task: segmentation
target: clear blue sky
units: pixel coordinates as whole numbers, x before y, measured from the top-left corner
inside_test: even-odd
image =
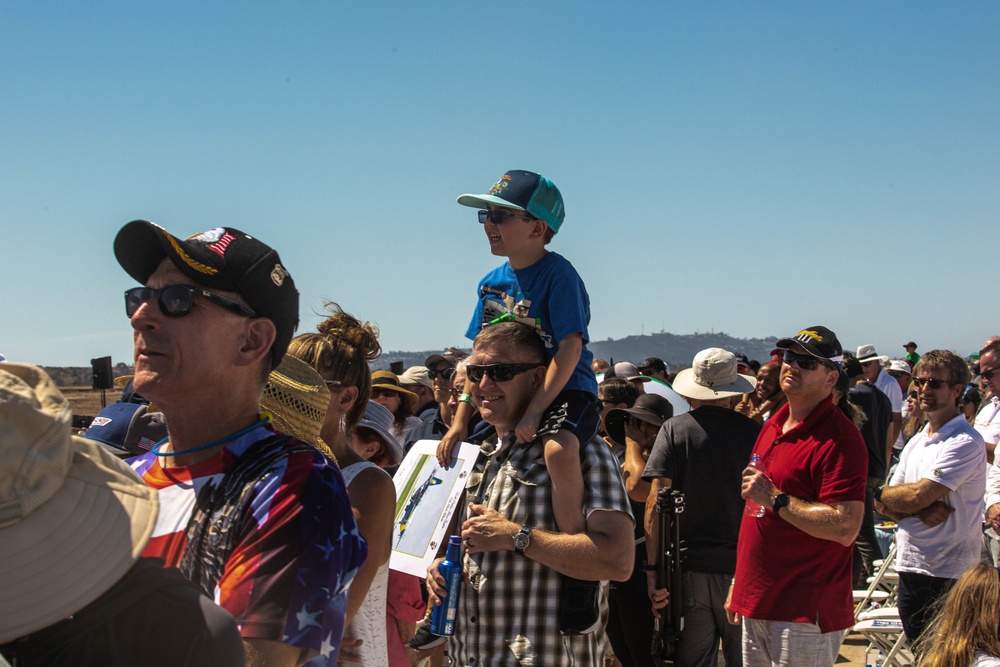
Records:
[[[905,340],[969,354],[1000,326],[987,286],[997,283],[996,232],[1000,205],[1000,3],[992,2],[477,2],[93,3],[0,1],[0,279],[3,285],[0,349],[9,359],[49,365],[85,365],[96,355],[131,362],[131,337],[121,293],[133,284],[112,258],[113,235],[129,219],[149,218],[182,237],[224,224],[245,230],[277,248],[301,290],[302,332],[315,327],[324,297],[379,325],[385,350],[419,350],[461,345],[480,277],[495,264],[473,210],[455,204],[457,194],[485,191],[507,168],[538,170],[558,184],[566,200],[567,220],[551,247],[573,261],[591,292],[593,341],[641,333],[723,331],[738,336],[788,335],[815,323],[834,328],[847,348],[874,342],[881,353],[900,357]]]

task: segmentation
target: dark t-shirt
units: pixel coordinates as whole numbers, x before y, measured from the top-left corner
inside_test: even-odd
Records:
[[[871,383],[861,382],[849,390],[848,395],[849,400],[861,409],[865,414],[867,418],[861,427],[861,433],[866,445],[868,453],[868,477],[875,477],[885,479],[887,472],[885,459],[887,431],[892,418],[891,403],[887,396]]]
[[[0,651],[7,660],[22,667],[49,665],[72,666],[133,667],[137,665],[157,667],[235,667],[244,665],[243,645],[236,623],[231,615],[206,597],[175,568],[164,568],[162,559],[140,558],[132,568],[102,596],[71,617],[0,647]]]
[[[644,480],[662,477],[672,479],[672,487],[685,493],[685,510],[680,516],[681,541],[685,547],[682,569],[696,572],[730,574],[735,571],[737,543],[745,502],[741,497],[741,475],[748,462],[761,426],[751,419],[732,410],[716,406],[702,406],[695,410],[667,420],[659,432],[642,476]]]

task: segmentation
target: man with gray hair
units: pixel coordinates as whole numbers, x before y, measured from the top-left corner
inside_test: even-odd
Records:
[[[116,236],[113,251],[122,268],[142,286],[125,291],[125,307],[133,329],[136,391],[159,406],[166,418],[168,437],[131,461],[133,469],[159,494],[161,512],[155,531],[142,554],[166,559],[239,620],[248,666],[299,665],[322,653],[336,660],[344,628],[348,585],[367,554],[367,545],[358,533],[340,470],[312,446],[275,431],[259,405],[266,379],[284,356],[298,321],[298,291],[275,250],[237,229],[220,227],[182,240],[151,222],[136,220],[125,225]]]
[[[641,479],[652,483],[646,504],[645,523],[647,562],[647,587],[655,615],[668,604],[666,589],[657,588],[653,567],[664,555],[656,552],[659,541],[659,526],[655,511],[659,489],[672,488],[685,493],[685,511],[679,515],[681,540],[686,548],[682,576],[684,595],[684,626],[677,645],[677,662],[690,667],[715,667],[720,643],[728,666],[741,664],[741,635],[738,627],[728,624],[724,604],[736,566],[737,545],[744,504],[740,494],[741,477],[761,427],[757,422],[732,409],[742,395],[753,391],[757,381],[751,376],[738,374],[735,354],[718,348],[710,348],[697,353],[690,368],[679,372],[672,387],[690,403],[693,411],[668,419],[659,430]]]
[[[877,354],[874,345],[868,344],[857,347],[857,359],[861,364],[867,381],[873,384],[889,398],[892,411],[892,419],[887,436],[887,442],[896,443],[902,430],[903,418],[902,419],[903,392],[897,380],[886,372],[885,367],[889,360],[888,356]]]

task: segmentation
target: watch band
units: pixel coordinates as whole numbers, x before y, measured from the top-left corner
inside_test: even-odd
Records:
[[[463,393],[458,396],[457,402],[472,403],[472,398],[470,394],[467,393]]]
[[[772,511],[776,514],[778,514],[780,509],[784,508],[789,506],[790,501],[790,497],[786,493],[781,493],[776,496],[773,504]]]
[[[514,550],[517,555],[524,555],[525,550],[530,544],[530,538],[532,527],[526,524],[525,523],[513,538],[514,544]]]

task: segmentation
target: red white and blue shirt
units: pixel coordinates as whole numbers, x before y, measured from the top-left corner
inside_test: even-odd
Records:
[[[338,468],[314,449],[294,452],[255,484],[238,540],[226,562],[215,592],[215,601],[235,617],[243,637],[275,640],[297,647],[313,649],[336,660],[344,627],[348,586],[367,554],[367,544],[357,531],[343,479]],[[146,453],[129,461],[147,485],[158,490],[160,509],[152,537],[142,555],[165,558],[169,567],[178,565],[186,547],[188,527],[199,491],[209,482],[218,483],[252,445],[277,433],[272,428],[262,425],[228,443],[218,455],[191,466],[162,468],[154,454]]]

